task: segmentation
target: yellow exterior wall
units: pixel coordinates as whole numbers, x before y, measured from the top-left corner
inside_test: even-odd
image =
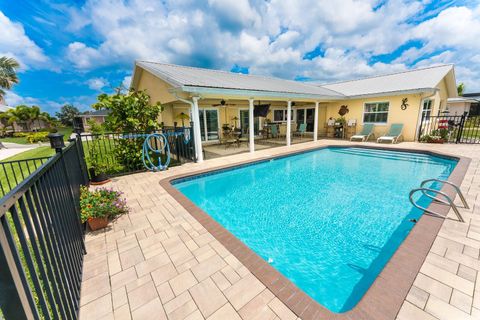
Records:
[[[417,126],[420,104],[421,98],[421,94],[410,94],[412,95],[390,96],[350,100],[346,100],[328,104],[326,116],[327,120],[331,117],[335,119],[341,117],[338,113],[340,106],[347,105],[350,112],[344,116],[347,120],[356,118],[357,122],[356,132],[358,133],[362,129],[363,123],[363,118],[364,104],[368,102],[389,102],[389,111],[387,120],[387,124],[375,124],[375,137],[379,137],[387,132],[389,127],[392,123],[404,123],[403,136],[405,141],[411,141],[415,140],[415,134]],[[402,98],[408,98],[408,106],[406,110],[401,110]],[[322,123],[320,123],[320,127],[322,127]]]

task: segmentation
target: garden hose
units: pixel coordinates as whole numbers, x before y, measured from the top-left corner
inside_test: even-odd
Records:
[[[170,149],[167,137],[161,133],[154,133],[146,136],[143,146],[142,153],[142,157],[143,163],[146,169],[152,171],[161,171],[166,170],[170,162]],[[158,155],[158,165],[155,165],[150,156],[151,151],[154,155]],[[164,151],[166,155],[166,159],[163,165],[162,162],[161,155]],[[152,145],[161,147],[154,149]]]

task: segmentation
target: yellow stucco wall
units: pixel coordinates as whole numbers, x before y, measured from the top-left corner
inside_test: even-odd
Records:
[[[380,136],[387,132],[390,124],[395,123],[404,123],[404,128],[403,133],[405,141],[413,141],[415,138],[421,98],[420,94],[411,95],[391,96],[370,98],[351,100],[347,100],[328,104],[326,116],[327,120],[331,117],[336,119],[340,117],[338,113],[341,105],[348,105],[349,113],[345,115],[345,119],[357,119],[357,124],[356,131],[359,132],[363,125],[363,118],[364,104],[368,102],[389,102],[389,110],[386,124],[375,124],[375,130],[374,132],[376,137]],[[401,110],[402,98],[408,98],[408,106],[406,110]]]

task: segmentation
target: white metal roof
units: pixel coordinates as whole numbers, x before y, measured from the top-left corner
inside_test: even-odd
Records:
[[[462,103],[466,102],[475,103],[480,101],[480,99],[478,99],[471,97],[458,97],[456,98],[448,98],[447,101],[449,103]]]
[[[453,65],[442,65],[412,70],[390,74],[377,76],[361,79],[328,84],[323,84],[318,86],[339,92],[350,97],[355,96],[376,95],[386,93],[404,92],[411,91],[411,92],[435,89],[442,79],[451,71],[453,77]]]
[[[5,112],[11,109],[13,109],[12,107],[5,105],[0,104],[0,112]]]
[[[152,62],[144,61],[136,61],[136,65],[146,70],[160,78],[176,88],[179,88],[185,91],[189,91],[189,88],[202,88],[239,90],[276,93],[281,93],[310,96],[319,98],[330,99],[334,99],[345,98],[345,96],[333,90],[306,83],[264,76],[248,75],[223,71],[190,67]]]

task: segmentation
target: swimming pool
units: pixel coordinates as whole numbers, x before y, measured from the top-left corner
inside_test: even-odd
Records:
[[[215,173],[175,181],[174,186],[188,198],[314,299],[332,312],[344,312],[354,308],[414,225],[409,219],[421,217],[421,212],[413,208],[408,199],[408,192],[419,185],[422,180],[430,178],[447,179],[458,161],[422,154],[359,148],[326,148],[318,150],[235,168]],[[427,206],[429,200],[422,199],[423,205]]]

